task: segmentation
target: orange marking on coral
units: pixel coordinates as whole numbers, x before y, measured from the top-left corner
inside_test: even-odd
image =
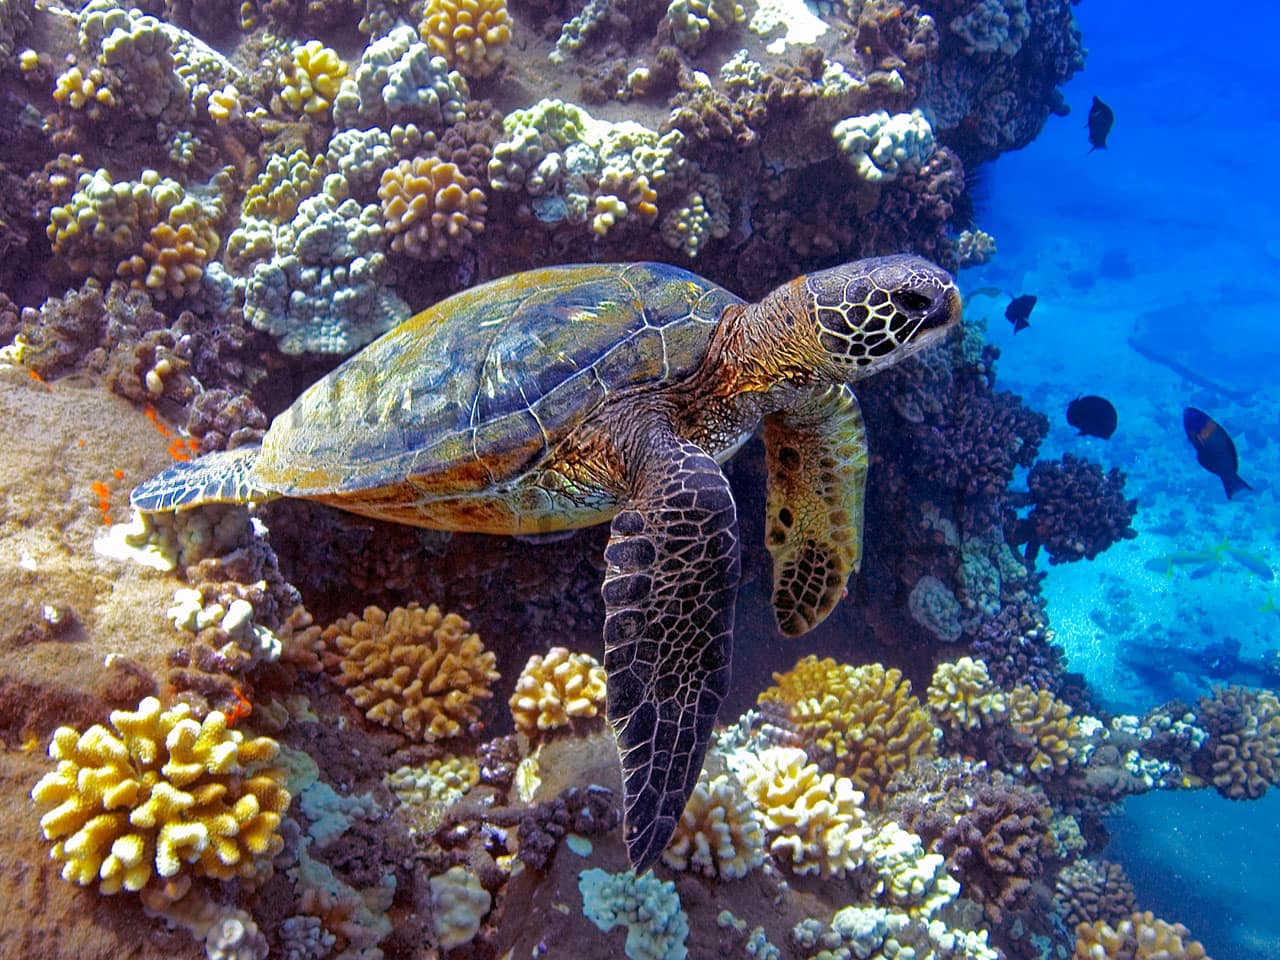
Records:
[[[175,435],[165,425],[160,422],[158,414],[153,405],[147,404],[144,410],[146,416],[160,433],[164,438],[171,438]]]
[[[112,521],[109,515],[111,491],[109,487],[104,483],[99,481],[94,481],[90,486],[91,491],[98,497],[98,505],[101,512],[104,524],[110,525]]]
[[[51,385],[43,379],[43,378],[35,369],[28,369],[28,374],[31,379],[45,387],[46,390],[52,390]]]
[[[118,468],[113,471],[113,475],[116,480],[124,480],[124,472]]]
[[[231,710],[227,717],[227,723],[229,727],[235,725],[239,720],[249,716],[252,712],[252,703],[244,694],[240,687],[233,687],[233,692],[238,702]]]
[[[86,441],[82,438],[77,441],[79,447],[83,447],[86,445]]]

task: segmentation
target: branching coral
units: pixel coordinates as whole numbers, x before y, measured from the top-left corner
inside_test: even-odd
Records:
[[[451,68],[455,68],[466,77],[476,78],[489,76],[502,64],[506,45],[511,41],[511,21],[505,0],[427,0],[419,33],[434,55],[443,57]]]
[[[1104,860],[1097,862],[1081,858],[1062,869],[1055,882],[1054,910],[1069,930],[1074,930],[1080,924],[1091,924],[1098,922],[1115,925],[1129,917],[1136,911],[1136,899],[1134,889],[1120,865]]]
[[[777,685],[763,692],[758,699],[761,704],[775,703],[787,711],[789,722],[811,759],[827,770],[849,777],[857,789],[866,793],[868,804],[878,805],[882,791],[896,771],[906,768],[915,757],[934,755],[936,731],[899,670],[872,664],[856,668],[827,659],[819,661],[811,655],[800,661],[789,673],[773,675]]]
[[[40,823],[46,838],[55,841],[51,856],[63,862],[63,878],[85,886],[97,880],[103,893],[143,889],[154,877],[173,878],[188,865],[194,874],[219,879],[254,876],[270,869],[270,858],[283,847],[277,828],[290,801],[282,770],[264,765],[275,757],[279,745],[267,738],[250,739],[228,728],[225,715],[215,711],[198,723],[185,703],[164,711],[156,698],[146,698],[135,711],[114,711],[109,718],[115,732],[96,724],[82,734],[66,726],[55,731],[49,752],[59,765],[36,784],[31,796],[45,812]]]
[[[1015,686],[1006,697],[1009,723],[1020,738],[1021,751],[1026,757],[1026,765],[1033,774],[1042,778],[1065,772],[1071,761],[1073,751],[1072,740],[1079,736],[1079,728],[1068,705],[1055,698],[1051,691],[1043,689],[1036,691],[1024,686]]]
[[[763,751],[743,771],[744,788],[758,811],[769,838],[769,851],[797,873],[843,876],[861,864],[868,831],[864,823],[860,805],[863,798],[848,778],[822,772],[816,765],[808,763],[803,750],[773,746]]]
[[[350,614],[325,629],[324,638],[337,654],[338,680],[373,721],[398,729],[414,740],[430,741],[465,734],[480,716],[480,702],[493,696],[489,686],[498,678],[494,653],[486,651],[478,635],[470,632],[468,622],[456,614],[443,614],[435,604],[425,609],[415,603],[387,613],[376,607],[367,607],[362,618]]]
[[[1091,560],[1114,543],[1138,536],[1131,523],[1137,509],[1137,501],[1124,499],[1125,475],[1116,467],[1105,474],[1100,466],[1067,453],[1060,461],[1038,461],[1028,474],[1028,486],[1033,507],[1027,519],[1033,541],[1045,547],[1053,564],[1084,559]]]
[[[289,59],[280,71],[281,99],[295,113],[313,115],[326,113],[337,94],[341,81],[347,72],[347,67],[335,51],[315,39],[293,49]]]
[[[333,119],[337,129],[380,127],[388,129],[394,124],[415,123],[434,131],[465,119],[469,93],[466,82],[460,73],[450,68],[445,58],[433,54],[427,44],[419,41],[412,27],[400,25],[385,36],[372,41],[365,50],[354,74],[344,79],[334,102]]]
[[[606,680],[603,667],[593,658],[584,654],[572,653],[564,647],[552,647],[545,656],[533,655],[520,674],[509,702],[516,729],[532,738],[543,732],[571,725],[577,718],[593,718],[603,715],[605,704]]]
[[[1262,796],[1270,786],[1280,785],[1280,700],[1273,692],[1233,686],[1216,690],[1213,695],[1200,698],[1196,711],[1199,724],[1209,732],[1209,737],[1195,754],[1193,764],[1197,773],[1214,784],[1220,794],[1230,799],[1255,799]]]
[[[379,189],[384,226],[392,237],[391,248],[422,259],[439,259],[470,243],[484,228],[484,219],[487,208],[485,195],[475,180],[464,175],[455,164],[427,156],[405,160],[383,172]]]
[[[832,131],[840,150],[854,167],[860,177],[871,183],[894,180],[902,168],[922,166],[934,152],[935,145],[932,128],[920,110],[891,116],[887,111],[881,110],[866,116],[849,117],[836,124]]]
[[[741,878],[763,862],[764,834],[753,804],[735,777],[727,773],[711,776],[705,768],[685,807],[671,840],[663,854],[663,862],[672,869],[695,871],[711,878]]]
[[[932,714],[945,730],[970,731],[993,724],[1006,713],[1005,697],[991,681],[985,663],[970,657],[964,657],[954,662],[939,663],[936,667],[927,694],[927,704]]]
[[[1075,957],[1079,960],[1209,960],[1200,941],[1191,940],[1189,930],[1180,923],[1171,924],[1157,918],[1149,911],[1133,914],[1113,927],[1102,921],[1076,926]]]
[[[221,200],[205,201],[188,192],[177,181],[160,177],[155,170],[145,170],[138,181],[113,182],[105,168],[82,174],[69,204],[53,207],[47,232],[55,253],[65,258],[72,270],[104,279],[119,276],[159,298],[187,296],[198,288],[205,266],[216,254],[220,241],[216,227],[223,214]]]

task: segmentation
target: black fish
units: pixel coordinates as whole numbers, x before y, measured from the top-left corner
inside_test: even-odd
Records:
[[[1077,428],[1080,435],[1089,435],[1109,440],[1116,428],[1118,420],[1115,408],[1109,401],[1102,397],[1094,395],[1088,395],[1077,398],[1069,403],[1066,410],[1066,419],[1069,425]]]
[[[1099,148],[1105,149],[1107,145],[1106,140],[1113,126],[1115,117],[1113,110],[1095,95],[1088,114],[1087,122],[1089,141],[1091,145],[1090,153]]]
[[[1007,307],[1005,313],[1006,318],[1012,323],[1014,334],[1029,327],[1029,317],[1037,301],[1037,296],[1025,294],[1014,298]]]
[[[1253,489],[1238,476],[1238,460],[1235,446],[1231,438],[1219,424],[1201,410],[1189,407],[1184,410],[1183,422],[1185,431],[1197,453],[1197,461],[1203,468],[1216,475],[1222,480],[1227,498],[1231,499],[1235,493],[1243,489]]]

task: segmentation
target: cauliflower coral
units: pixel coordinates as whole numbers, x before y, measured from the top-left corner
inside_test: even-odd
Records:
[[[114,731],[95,724],[82,734],[68,726],[56,729],[48,752],[58,765],[34,786],[31,796],[44,812],[40,824],[45,837],[54,842],[51,857],[63,863],[62,878],[86,887],[96,880],[102,894],[142,890],[154,877],[173,878],[188,865],[192,874],[221,879],[256,875],[284,845],[277,827],[291,800],[283,770],[265,765],[277,755],[278,743],[266,737],[248,739],[228,726],[224,713],[214,711],[198,722],[187,703],[163,710],[157,698],[148,697],[133,711],[114,711],[109,718]]]

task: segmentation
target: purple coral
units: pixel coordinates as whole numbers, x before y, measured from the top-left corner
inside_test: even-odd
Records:
[[[1097,464],[1066,454],[1061,461],[1039,461],[1030,471],[1028,482],[1033,507],[1028,518],[1029,530],[1033,545],[1043,546],[1048,552],[1051,564],[1095,558],[1099,553],[1120,540],[1135,538],[1137,533],[1130,524],[1137,510],[1137,501],[1124,498],[1125,474],[1115,468],[1105,474]]]

